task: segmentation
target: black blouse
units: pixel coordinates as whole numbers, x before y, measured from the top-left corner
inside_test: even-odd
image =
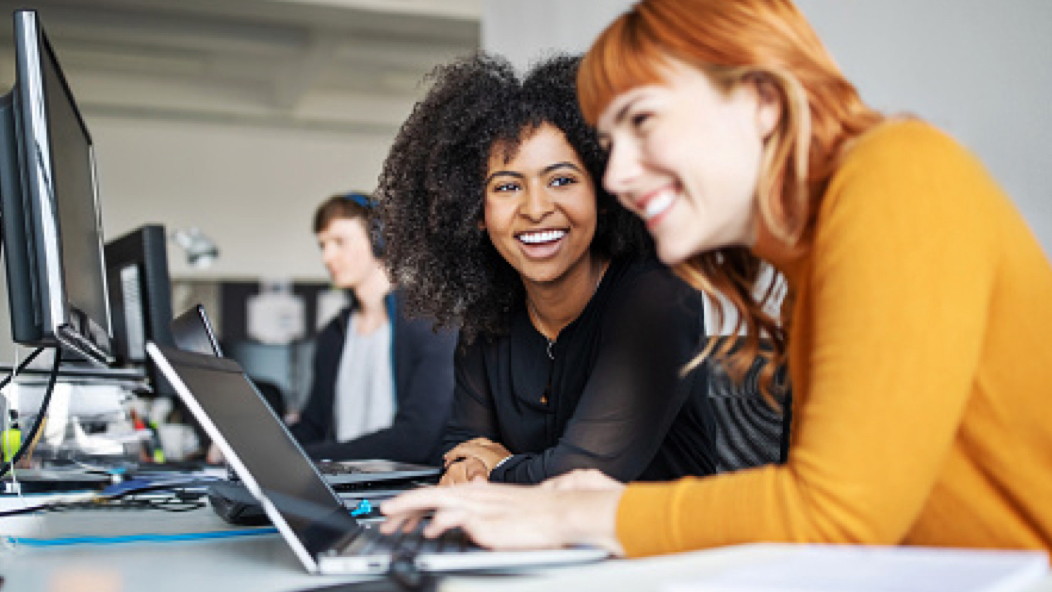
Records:
[[[592,298],[579,317],[561,331],[549,357],[547,340],[532,326],[524,306],[514,315],[510,335],[494,338],[480,337],[467,347],[458,347],[455,359],[454,409],[443,438],[444,450],[476,437],[486,437],[503,445],[515,455],[491,472],[490,481],[533,483],[579,468],[595,468],[621,481],[671,479],[686,475],[703,475],[715,473],[715,426],[708,402],[704,365],[682,378],[681,369],[700,349],[704,323],[701,296],[657,261],[630,262],[613,260]]]

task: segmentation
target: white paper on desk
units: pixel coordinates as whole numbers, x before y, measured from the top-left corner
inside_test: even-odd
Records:
[[[886,547],[839,545],[802,545],[787,548],[784,555],[777,555],[764,563],[738,567],[697,580],[672,583],[663,589],[667,592],[1007,592],[1022,590],[1044,577],[1049,571],[1048,554],[1037,551],[1015,551],[905,547]]]

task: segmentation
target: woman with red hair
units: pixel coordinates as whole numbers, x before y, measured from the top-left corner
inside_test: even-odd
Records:
[[[760,353],[788,363],[794,395],[791,453],[787,464],[667,483],[618,485],[591,472],[572,473],[531,490],[473,485],[445,492],[419,491],[383,506],[396,519],[437,509],[430,534],[458,525],[483,545],[506,548],[595,543],[632,557],[749,542],[778,541],[1051,549],[1052,539],[1052,397],[1052,358],[1046,339],[1052,331],[1052,266],[1017,210],[976,159],[947,135],[918,119],[883,116],[866,106],[829,56],[804,18],[789,0],[644,0],[606,29],[590,50],[578,74],[578,93],[585,116],[595,122],[609,159],[603,185],[646,222],[661,257],[699,290],[723,296],[738,314],[748,347],[702,353],[731,359]],[[754,290],[761,269],[773,266],[789,288],[778,313],[770,312],[770,292]],[[775,343],[770,352],[757,350],[761,336]]]

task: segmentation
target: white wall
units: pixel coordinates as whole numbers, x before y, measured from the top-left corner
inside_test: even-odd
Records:
[[[484,50],[503,54],[519,68],[523,68],[543,54],[547,50],[554,49],[572,52],[584,52],[604,27],[626,9],[634,4],[636,0],[531,0],[527,2],[516,0],[485,0],[481,24],[481,45]]]
[[[314,209],[325,198],[338,191],[374,189],[380,168],[392,138],[378,133],[333,132],[246,125],[96,116],[89,121],[96,144],[104,231],[112,238],[144,223],[159,222],[171,228],[196,226],[217,242],[221,255],[215,265],[203,271],[187,267],[182,251],[169,244],[169,258],[172,277],[195,278],[283,278],[324,280],[327,276],[321,264],[311,227]]]
[[[869,104],[886,112],[912,112],[942,127],[977,153],[1013,199],[1043,244],[1046,254],[1052,254],[1052,60],[1052,3],[1048,0],[816,0],[796,0],[829,49]],[[482,23],[482,48],[507,55],[519,68],[541,55],[546,47],[582,52],[603,26],[633,1],[623,0],[486,0]]]

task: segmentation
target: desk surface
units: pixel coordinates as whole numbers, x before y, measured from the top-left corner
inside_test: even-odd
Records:
[[[5,579],[0,592],[137,592],[199,592],[218,591],[291,592],[357,580],[353,577],[315,576],[307,574],[286,544],[276,533],[213,539],[105,544],[90,543],[48,547],[31,546],[10,541],[9,536],[52,538],[60,536],[112,536],[126,533],[140,525],[151,525],[149,531],[160,533],[231,530],[208,507],[176,515],[153,510],[81,510],[64,513],[0,519],[0,534],[8,541],[0,546],[0,574]],[[452,577],[444,581],[442,591],[461,592],[498,589],[502,592],[523,592],[558,590],[648,591],[667,591],[672,583],[690,582],[722,570],[745,565],[763,565],[788,547],[781,545],[754,545],[639,560],[615,560],[599,564],[541,571],[525,576]],[[1052,576],[1046,576],[1026,592],[1052,592]]]
[[[0,518],[0,536],[7,540],[0,548],[0,574],[5,580],[0,592],[137,592],[194,592],[251,590],[255,592],[279,592],[303,590],[344,581],[356,581],[354,577],[309,576],[282,538],[275,533],[212,539],[184,540],[163,540],[168,536],[191,532],[228,533],[245,531],[226,525],[209,507],[183,513],[172,513],[155,510],[77,510],[62,513]],[[55,546],[39,546],[18,542],[25,536],[34,541],[81,537],[112,541],[136,532],[157,534],[157,542],[92,542]]]

